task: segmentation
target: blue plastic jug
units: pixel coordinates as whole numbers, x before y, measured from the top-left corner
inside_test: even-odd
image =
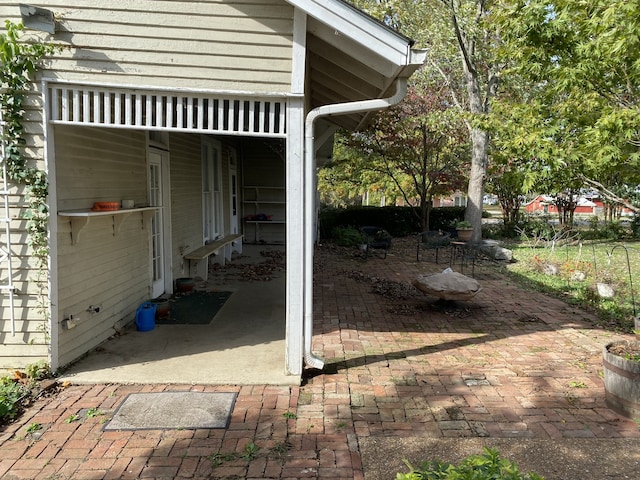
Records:
[[[143,332],[153,330],[155,327],[155,322],[156,304],[149,302],[145,302],[137,309],[135,323],[136,321],[136,327],[138,331]]]

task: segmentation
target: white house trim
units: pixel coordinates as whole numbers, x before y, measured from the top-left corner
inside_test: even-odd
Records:
[[[48,260],[49,276],[49,338],[49,362],[51,370],[55,371],[60,367],[59,358],[60,319],[57,306],[59,302],[58,263],[58,225],[56,221],[48,221],[48,228],[49,256]],[[55,157],[55,137],[52,126],[48,124],[47,120],[49,112],[49,101],[45,81],[42,81],[41,86],[43,94],[43,104],[42,127],[44,134],[44,158],[49,185],[47,201],[50,207],[58,204],[57,193]]]
[[[304,265],[299,259],[303,258],[304,232],[304,195],[303,184],[304,180],[303,161],[304,153],[302,140],[304,136],[304,102],[302,98],[289,100],[289,108],[287,130],[289,134],[286,144],[286,190],[287,194],[286,213],[286,254],[287,258],[286,281],[286,346],[285,361],[287,373],[298,376],[302,374],[303,340],[303,293]],[[296,8],[294,14],[293,56],[291,85],[292,93],[304,95],[306,74],[306,42],[307,18],[305,13]]]
[[[292,94],[299,94],[303,96],[305,92],[306,64],[306,45],[307,23],[307,15],[301,10],[297,8],[294,11],[293,47],[292,60],[291,91]]]
[[[184,131],[199,133],[251,136],[285,137],[287,100],[283,97],[261,97],[206,94],[191,92],[137,88],[133,89],[116,87],[50,82],[46,85],[50,106],[48,119],[50,123],[118,128],[139,128],[146,129]]]
[[[365,47],[369,52],[373,51],[399,66],[406,65],[410,54],[409,47],[410,41],[405,37],[384,26],[379,22],[341,0],[287,0],[287,2],[302,10],[325,25],[330,25],[332,35],[323,35],[324,40],[332,39],[343,49],[345,38],[352,40]]]
[[[286,170],[286,190],[287,194],[286,213],[286,254],[287,258],[286,279],[286,349],[285,358],[287,373],[293,375],[301,375],[302,371],[303,345],[303,309],[304,287],[304,265],[301,260],[304,256],[304,171],[303,166],[304,150],[302,141],[287,141],[286,146],[287,155]],[[288,118],[288,129],[292,137],[300,139],[304,138],[304,102],[300,100],[291,100]]]

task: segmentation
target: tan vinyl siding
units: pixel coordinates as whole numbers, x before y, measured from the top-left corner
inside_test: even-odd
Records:
[[[202,185],[201,136],[196,134],[187,134],[171,133],[170,138],[171,156],[170,160],[172,233],[173,261],[172,269],[174,278],[189,276],[189,268],[188,261],[182,259],[184,254],[202,245],[203,240]]]
[[[11,335],[11,313],[9,295],[5,292],[0,292],[0,330],[2,337],[0,344],[0,369],[4,370],[9,369],[22,368],[39,360],[48,360],[48,331],[47,310],[49,306],[48,291],[48,275],[37,270],[38,261],[31,256],[31,250],[28,245],[27,222],[24,217],[27,204],[24,185],[9,185],[10,237],[12,256],[13,284],[16,289],[14,300],[15,337]],[[34,135],[26,135],[25,158],[29,160],[29,164],[38,168],[44,170],[41,112],[39,108],[42,102],[36,91],[25,101],[25,131]],[[7,271],[4,265],[0,265],[0,282],[7,284]],[[2,229],[0,236],[5,236]]]
[[[118,231],[115,227],[113,216],[90,217],[88,225],[83,228],[77,242],[73,245],[71,235],[71,223],[68,217],[58,216],[58,277],[59,295],[57,308],[60,322],[72,314],[78,325],[70,330],[60,329],[59,338],[60,365],[65,365],[113,335],[117,329],[135,318],[135,310],[150,294],[150,272],[149,227],[143,228],[142,213],[134,212],[126,215]],[[97,201],[119,201],[124,198],[133,199],[139,204],[147,201],[146,135],[143,131],[67,127],[55,127],[58,211],[89,208]],[[87,312],[89,305],[100,305],[100,313]]]
[[[78,81],[137,85],[172,86],[179,85],[185,88],[231,90],[254,92],[285,92],[290,91],[293,18],[293,8],[284,1],[277,0],[180,2],[168,0],[104,0],[98,3],[92,0],[44,0],[37,5],[52,10],[59,20],[58,31],[50,39],[66,48],[54,56],[47,68],[56,71],[55,77]],[[16,17],[19,13],[17,2],[0,2],[0,15],[4,18]]]
[[[146,132],[140,130],[55,126],[49,139],[57,151],[51,153],[57,178],[51,180],[57,191],[56,205],[51,206],[51,223],[57,228],[58,268],[50,274],[59,296],[51,306],[46,273],[43,284],[36,283],[36,264],[29,251],[26,230],[24,188],[12,187],[11,203],[14,280],[16,288],[16,336],[10,335],[7,295],[0,296],[0,318],[3,340],[0,350],[0,368],[17,368],[48,357],[48,307],[59,324],[70,313],[77,321],[77,326],[69,330],[59,329],[57,364],[65,365],[111,336],[118,327],[134,319],[135,309],[150,295],[149,228],[143,229],[141,212],[125,217],[116,236],[112,216],[91,218],[76,244],[72,244],[70,218],[56,215],[58,210],[90,208],[94,202],[131,198],[138,202],[147,202]],[[207,1],[185,2],[166,0],[44,0],[37,5],[54,11],[59,30],[53,35],[27,30],[24,38],[39,38],[65,47],[48,60],[26,105],[25,152],[41,170],[46,170],[42,113],[41,78],[50,78],[81,83],[111,84],[132,87],[182,88],[206,92],[221,90],[251,93],[285,93],[290,91],[292,46],[293,8],[282,0]],[[171,133],[170,138],[172,257],[172,279],[189,274],[182,255],[202,242],[201,135]],[[20,22],[19,1],[0,1],[0,17]],[[224,227],[229,228],[228,168],[223,156]],[[86,311],[89,305],[100,305],[101,311],[95,315]],[[243,190],[239,184],[239,202]],[[240,203],[238,217],[243,216]]]
[[[56,169],[57,173],[58,209],[63,210],[83,208],[91,208],[96,201],[110,201],[125,198],[133,199],[139,204],[147,201],[146,135],[144,131],[85,127],[57,126],[54,130],[56,146]]]

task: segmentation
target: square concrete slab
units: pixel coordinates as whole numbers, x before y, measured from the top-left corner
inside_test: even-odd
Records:
[[[220,392],[159,392],[157,393],[148,393],[130,394],[117,410],[112,419],[105,425],[104,430],[172,429],[227,428],[237,394]]]

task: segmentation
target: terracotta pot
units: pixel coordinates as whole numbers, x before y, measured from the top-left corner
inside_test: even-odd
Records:
[[[179,278],[177,279],[176,280],[176,290],[183,293],[186,292],[190,292],[194,289],[195,283],[193,278]]]
[[[156,320],[170,316],[170,303],[168,299],[158,298],[160,299],[154,299],[150,302],[156,305],[156,314],[155,316]]]
[[[461,229],[457,229],[458,240],[462,241],[467,242],[471,240],[473,232],[473,228],[463,228]]]
[[[640,362],[628,359],[614,354],[609,351],[610,347],[622,343],[627,343],[626,342],[613,342],[605,346],[603,350],[604,381],[605,391],[605,401],[608,407],[620,414],[629,418],[636,418],[640,417]]]

